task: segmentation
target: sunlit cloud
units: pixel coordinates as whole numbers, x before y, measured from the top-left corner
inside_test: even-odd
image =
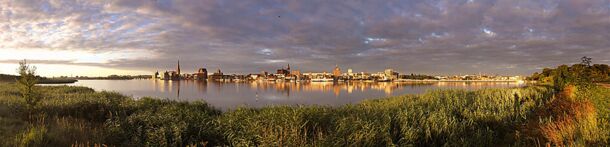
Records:
[[[265,49],[260,49],[257,53],[264,55],[265,55],[269,56],[273,54],[272,50],[267,48],[263,48]]]
[[[59,64],[35,64],[35,63],[31,66],[35,66],[37,70],[36,71],[38,75],[49,77],[70,76],[96,76],[119,75],[149,75],[153,72],[143,70],[127,69],[108,68],[96,66],[75,65]],[[0,73],[7,74],[11,74],[15,75],[19,73],[17,73],[17,69],[18,65],[14,64],[0,63]]]
[[[265,60],[261,62],[256,62],[259,63],[284,63],[288,62],[285,60],[271,59],[267,59],[269,60]]]
[[[487,28],[483,28],[481,29],[485,36],[489,37],[493,37],[496,36],[496,33],[491,30],[492,29]]]
[[[156,59],[159,55],[157,53],[145,50],[139,50],[127,49],[101,52],[101,51],[73,50],[60,50],[38,49],[0,49],[0,61],[7,61],[28,59],[33,60],[60,61],[65,61],[68,63],[85,63],[102,64],[106,64],[113,63],[112,61],[136,60],[147,59],[152,60]]]

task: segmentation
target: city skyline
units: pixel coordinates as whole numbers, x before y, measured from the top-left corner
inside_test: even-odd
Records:
[[[205,0],[199,1],[177,0],[113,0],[109,1],[35,0],[0,0],[0,74],[16,74],[17,63],[25,58],[37,67],[41,76],[77,76],[138,75],[149,74],[158,70],[172,70],[177,59],[183,62],[182,71],[191,73],[202,67],[212,71],[220,68],[227,73],[243,74],[274,70],[288,64],[301,71],[330,72],[337,64],[344,69],[373,72],[391,68],[402,73],[410,73],[436,75],[447,75],[481,73],[508,75],[528,75],[543,68],[576,63],[584,56],[592,57],[594,63],[610,64],[610,2],[606,0],[524,1],[496,0],[473,0],[453,1],[443,0],[421,1],[417,0],[380,2],[372,1],[225,1]]]

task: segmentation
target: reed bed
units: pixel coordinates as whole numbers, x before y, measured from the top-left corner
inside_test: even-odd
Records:
[[[63,146],[73,145],[80,146],[88,144],[116,146],[285,146],[485,146],[506,145],[533,145],[536,141],[545,143],[554,142],[548,134],[561,134],[557,126],[549,125],[561,120],[544,120],[552,115],[541,114],[543,108],[558,102],[553,88],[542,86],[531,86],[520,88],[486,89],[473,91],[452,89],[448,90],[432,90],[420,95],[409,95],[373,100],[367,100],[357,104],[336,107],[320,106],[273,106],[262,108],[240,108],[227,112],[222,112],[203,102],[180,102],[150,98],[135,99],[111,92],[96,92],[89,88],[64,86],[44,87],[37,87],[44,97],[38,106],[31,110],[26,110],[15,87],[11,84],[0,84],[0,146],[40,145]],[[579,114],[570,114],[567,120],[581,122],[565,128],[569,128],[580,134],[564,140],[585,140],[573,142],[586,145],[607,143],[608,113],[608,93],[607,89],[596,89],[600,91],[592,94],[593,98],[586,104],[572,106],[579,110]],[[539,130],[537,134],[525,132],[528,128],[532,130]]]

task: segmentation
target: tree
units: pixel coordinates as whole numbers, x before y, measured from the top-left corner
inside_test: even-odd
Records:
[[[592,58],[590,58],[586,56],[585,56],[581,58],[581,64],[583,65],[587,65],[585,66],[590,67],[592,62]]]
[[[19,66],[17,70],[21,77],[17,80],[17,84],[21,94],[26,104],[31,108],[35,107],[38,102],[39,102],[40,98],[36,91],[35,86],[38,82],[36,75],[35,77],[36,67],[34,66],[30,66],[25,59],[24,61],[19,62]]]
[[[556,90],[560,90],[562,89],[568,84],[574,81],[572,75],[574,75],[570,72],[570,68],[566,65],[562,65],[557,67],[552,74],[553,80],[553,85],[555,86]]]
[[[579,71],[574,72],[576,75],[578,79],[577,84],[582,85],[584,85],[592,83],[592,68],[591,64],[593,59],[586,56],[585,56],[581,58],[581,62],[580,66],[576,65],[572,66],[577,68],[575,69]]]

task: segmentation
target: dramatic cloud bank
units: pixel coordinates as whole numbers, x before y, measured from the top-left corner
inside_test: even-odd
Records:
[[[356,71],[373,71],[392,68],[405,73],[447,74],[466,73],[528,74],[541,68],[561,64],[576,63],[581,56],[590,56],[598,63],[610,64],[610,1],[606,0],[392,0],[385,1],[365,0],[259,0],[253,1],[233,0],[0,0],[0,63],[15,63],[18,59],[27,58],[43,64],[82,65],[109,68],[155,71],[173,68],[176,60],[180,59],[184,69],[191,71],[201,66],[213,69],[220,68],[227,72],[248,73],[264,70],[271,71],[287,64],[305,71],[328,71],[337,64],[344,68],[352,68]]]

